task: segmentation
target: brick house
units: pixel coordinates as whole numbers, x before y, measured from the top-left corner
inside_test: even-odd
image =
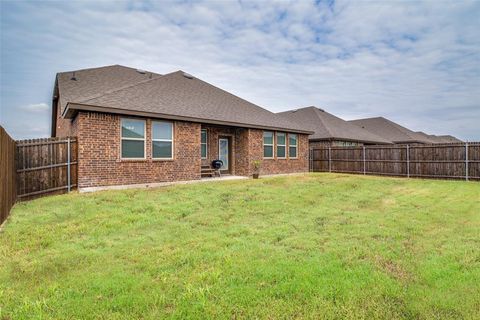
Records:
[[[309,138],[309,143],[310,147],[358,146],[382,144],[392,144],[392,141],[378,135],[333,115],[320,108],[311,106],[307,107],[283,112],[277,114],[288,120],[303,124],[303,127],[314,132]]]
[[[52,136],[76,136],[78,140],[78,187],[83,188],[193,180],[201,179],[203,170],[209,167],[212,160],[219,159],[223,161],[222,174],[249,176],[253,173],[253,161],[261,160],[261,174],[308,172],[308,134],[313,133],[298,125],[260,107],[181,71],[164,75],[115,65],[104,67],[57,73],[52,106]]]

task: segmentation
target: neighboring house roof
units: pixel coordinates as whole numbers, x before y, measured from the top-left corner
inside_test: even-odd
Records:
[[[428,144],[433,142],[429,139],[425,138],[422,134],[417,133],[383,117],[376,117],[374,118],[369,118],[354,120],[350,120],[349,122],[356,125],[384,138],[394,142],[395,143],[421,143]]]
[[[435,144],[433,143],[438,143],[438,141],[433,135],[429,135],[421,131],[416,131],[415,134],[416,134],[420,137],[423,138],[426,143],[430,143]]]
[[[462,143],[463,141],[453,136],[449,135],[430,135],[430,139],[434,140],[436,144],[437,143]]]
[[[308,134],[312,133],[301,126],[286,120],[280,116],[190,75],[182,71],[178,71],[161,76],[147,71],[144,75],[129,72],[134,69],[118,66],[112,66],[75,72],[76,81],[70,80],[72,72],[58,74],[60,95],[62,102],[64,116],[68,118],[74,117],[77,110],[86,110],[183,120],[257,128],[294,131]],[[90,81],[94,83],[85,84]],[[108,84],[103,83],[113,81]]]
[[[289,120],[294,121],[305,128],[314,132],[315,133],[309,136],[310,141],[319,140],[335,140],[350,141],[379,144],[392,144],[390,140],[381,137],[344,120],[316,107],[309,107],[277,113]]]

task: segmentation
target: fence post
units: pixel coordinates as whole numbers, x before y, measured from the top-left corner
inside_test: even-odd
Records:
[[[366,175],[366,159],[365,152],[366,150],[364,145],[363,148],[363,174]]]
[[[407,176],[409,179],[410,175],[410,161],[409,157],[410,158],[409,146],[407,143],[406,148],[406,156],[407,160],[406,158],[407,164]]]
[[[71,171],[70,173],[71,167],[71,159],[70,161],[71,155],[71,147],[70,138],[68,138],[67,141],[67,176],[68,192],[72,191],[71,190]]]
[[[328,162],[329,164],[329,172],[331,172],[331,147],[328,148],[329,162]]]
[[[309,151],[309,171],[312,172],[313,172],[313,148],[310,148]]]
[[[468,142],[465,142],[465,178],[467,182],[469,179],[468,175],[469,175],[468,169],[469,165],[468,144]]]

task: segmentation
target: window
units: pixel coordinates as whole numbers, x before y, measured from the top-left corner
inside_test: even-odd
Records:
[[[152,158],[157,159],[173,159],[173,123],[168,122],[152,121]]]
[[[201,132],[201,157],[202,159],[206,159],[207,157],[207,131],[206,129],[202,129]]]
[[[280,158],[286,158],[286,134],[284,133],[278,133],[276,134],[277,146],[277,157]]]
[[[289,157],[292,158],[297,158],[297,143],[298,145],[297,139],[297,135],[295,134],[289,134]]]
[[[265,131],[263,134],[263,142],[264,154],[264,158],[273,158],[274,156],[273,152],[274,138],[273,132],[269,132]]]
[[[121,119],[121,158],[128,159],[145,159],[145,120],[127,119]]]

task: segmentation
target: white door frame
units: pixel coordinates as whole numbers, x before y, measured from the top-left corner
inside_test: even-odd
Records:
[[[227,144],[227,167],[225,168],[220,169],[220,170],[225,171],[230,171],[230,163],[231,159],[230,158],[230,145],[229,141],[230,139],[226,137],[219,137],[218,140],[218,157],[220,160],[220,141],[222,140],[226,140]]]

